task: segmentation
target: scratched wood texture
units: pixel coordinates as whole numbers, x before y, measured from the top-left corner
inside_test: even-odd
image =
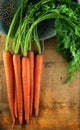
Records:
[[[35,118],[34,113],[32,117],[31,117],[29,125],[25,125],[21,126],[17,123],[13,126],[12,124],[12,120],[11,115],[9,109],[7,97],[6,86],[4,70],[2,57],[3,49],[4,51],[5,38],[4,36],[0,36],[0,130],[43,130],[80,130],[80,75],[78,74],[75,78],[73,82],[68,84],[64,84],[64,82],[67,77],[67,76],[66,70],[67,64],[66,62],[58,52],[56,52],[56,39],[55,37],[47,40],[45,42],[44,61],[43,67],[43,71],[41,87],[40,107],[40,109],[39,117]]]

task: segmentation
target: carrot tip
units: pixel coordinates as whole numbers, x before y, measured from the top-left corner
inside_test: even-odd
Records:
[[[29,124],[29,118],[26,118],[26,124]]]
[[[36,109],[35,114],[35,116],[38,117],[39,113]]]
[[[15,118],[17,119],[17,114],[15,114]]]
[[[35,116],[38,117],[38,113],[35,113]]]
[[[15,117],[13,120],[13,124],[15,124]]]
[[[22,124],[23,120],[22,122],[22,117],[19,117],[19,122],[21,126]]]

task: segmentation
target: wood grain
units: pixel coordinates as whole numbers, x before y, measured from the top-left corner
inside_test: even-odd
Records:
[[[26,125],[20,126],[17,121],[16,123],[13,127],[12,122],[11,115],[9,109],[7,98],[6,87],[5,77],[3,64],[2,53],[4,49],[5,42],[5,38],[4,36],[0,36],[0,130],[43,130],[80,130],[80,74],[77,75],[72,83],[66,84],[64,84],[65,79],[67,78],[67,74],[66,70],[67,64],[66,62],[58,52],[56,52],[56,39],[55,37],[45,41],[44,61],[43,69],[43,73],[41,87],[40,108],[39,118],[38,116],[37,119],[34,115],[31,117],[29,125]]]

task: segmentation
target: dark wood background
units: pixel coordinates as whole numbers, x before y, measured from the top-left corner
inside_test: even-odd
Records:
[[[13,126],[12,124],[12,120],[11,115],[9,109],[7,97],[6,86],[4,70],[3,63],[2,54],[4,49],[5,41],[5,37],[1,35],[0,38],[0,130],[43,130],[80,130],[80,74],[77,75],[72,83],[66,84],[64,84],[65,79],[67,78],[67,74],[66,70],[67,64],[66,62],[58,52],[56,52],[56,39],[55,37],[47,40],[45,42],[44,61],[43,67],[43,71],[41,87],[40,107],[40,109],[39,117],[36,118],[34,115],[31,117],[29,125],[25,125],[21,126],[17,123]]]

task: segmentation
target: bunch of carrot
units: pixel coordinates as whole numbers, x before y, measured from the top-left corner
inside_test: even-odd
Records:
[[[30,117],[31,116],[33,112],[33,108],[34,108],[35,114],[35,116],[38,116],[39,112],[39,108],[40,92],[40,87],[42,71],[43,57],[43,55],[41,54],[37,54],[35,57],[33,51],[29,51],[27,56],[22,56],[19,54],[11,54],[11,52],[9,51],[4,51],[3,53],[3,57],[5,72],[6,76],[7,90],[9,105],[13,121],[14,124],[17,118],[18,119],[20,124],[21,124],[25,121],[28,125]]]
[[[7,90],[9,105],[13,121],[14,124],[17,118],[20,124],[21,124],[25,121],[28,125],[31,116],[33,112],[33,109],[35,112],[35,116],[38,116],[39,112],[39,108],[40,92],[41,77],[42,73],[43,57],[37,31],[37,21],[36,24],[30,24],[31,20],[28,19],[31,19],[31,14],[33,14],[29,12],[24,16],[24,11],[24,10],[27,4],[28,0],[23,0],[22,4],[20,6],[16,12],[13,19],[9,29],[5,46],[5,51],[3,52],[3,56],[4,66],[6,78]],[[37,48],[37,51],[36,56],[32,48],[32,39],[33,39],[35,43]],[[14,31],[18,20],[19,17],[20,19],[18,23],[18,27],[16,28],[16,32]],[[12,36],[14,32],[13,42],[10,42],[10,40],[12,37]],[[29,17],[27,17],[28,13],[29,13]],[[34,8],[31,9],[34,11]],[[23,15],[24,17],[23,19]],[[35,29],[34,27],[35,25]]]

